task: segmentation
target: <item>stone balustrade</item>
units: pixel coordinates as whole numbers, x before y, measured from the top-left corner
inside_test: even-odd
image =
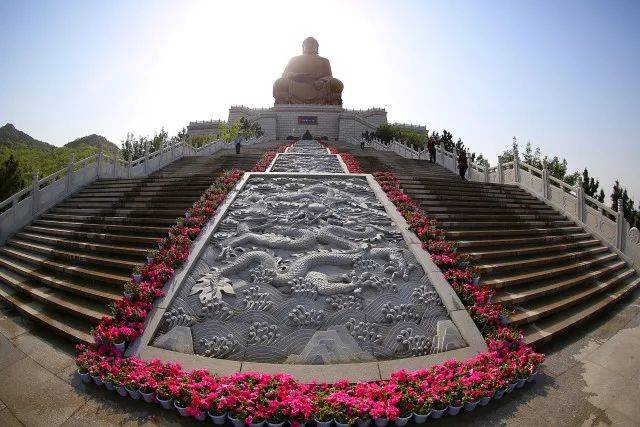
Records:
[[[184,141],[173,143],[168,143],[158,151],[150,152],[148,147],[142,157],[133,161],[126,161],[111,154],[100,152],[76,162],[72,156],[67,167],[41,179],[36,171],[33,175],[31,185],[19,191],[0,203],[0,244],[4,244],[9,236],[29,223],[40,214],[82,188],[101,178],[114,179],[121,179],[145,177],[154,172],[183,157],[210,155],[222,149],[232,149],[233,145],[222,141],[213,141],[206,145],[196,148]],[[244,142],[247,146],[266,141],[268,137],[252,138]]]
[[[621,207],[616,211],[584,193],[580,179],[574,187],[553,177],[546,169],[541,170],[524,162],[518,160],[503,163],[499,161],[497,166],[489,167],[469,161],[466,176],[470,181],[517,185],[536,197],[574,220],[624,258],[627,263],[640,271],[640,231],[628,223],[623,216]],[[428,159],[427,149],[417,150],[403,143],[395,140],[388,144],[376,139],[365,143],[376,150],[391,151],[405,158],[418,159]],[[440,146],[436,146],[436,163],[458,174],[457,163],[457,151],[449,152]],[[349,138],[347,142],[359,145],[363,138]],[[514,159],[519,159],[517,146],[513,145]]]

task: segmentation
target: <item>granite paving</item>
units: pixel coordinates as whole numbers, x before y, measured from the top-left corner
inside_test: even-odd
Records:
[[[636,292],[597,320],[541,349],[547,354],[542,374],[536,383],[471,413],[429,421],[430,425],[532,426],[568,425],[573,426],[604,426],[608,425],[637,426],[640,419],[640,389],[639,382],[640,362],[637,356],[640,352],[640,292]],[[42,426],[191,425],[192,421],[181,417],[176,412],[163,410],[159,407],[121,397],[100,387],[82,384],[75,375],[72,358],[74,353],[73,346],[57,336],[26,320],[5,305],[0,305],[0,426]]]

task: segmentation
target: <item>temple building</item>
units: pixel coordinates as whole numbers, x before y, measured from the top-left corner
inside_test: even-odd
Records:
[[[382,108],[372,108],[365,110],[351,110],[343,108],[342,93],[344,85],[339,79],[333,77],[329,60],[318,55],[318,42],[311,36],[303,41],[303,53],[290,59],[281,77],[276,80],[273,86],[274,106],[269,108],[251,108],[243,106],[231,106],[227,122],[232,123],[242,117],[259,124],[266,135],[278,139],[285,139],[289,136],[300,136],[308,130],[313,136],[325,136],[330,139],[345,139],[359,136],[366,131],[374,132],[380,124],[387,123],[387,111]],[[219,120],[191,122],[188,127],[189,135],[218,134]]]

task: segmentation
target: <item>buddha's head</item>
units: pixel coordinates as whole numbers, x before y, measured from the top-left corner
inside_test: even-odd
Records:
[[[313,55],[313,54],[317,55],[318,53],[318,49],[319,45],[316,39],[312,37],[309,37],[304,40],[302,44],[303,50],[303,54],[309,54]]]

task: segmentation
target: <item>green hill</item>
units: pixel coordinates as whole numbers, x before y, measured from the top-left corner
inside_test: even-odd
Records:
[[[66,144],[62,147],[57,147],[42,141],[37,140],[17,129],[11,123],[0,127],[0,172],[2,172],[2,166],[8,157],[13,155],[17,162],[19,174],[23,179],[25,183],[30,183],[33,172],[38,170],[40,177],[47,176],[65,167],[72,153],[77,161],[96,153],[101,146],[104,152],[119,153],[118,147],[102,136],[94,134],[79,138]],[[0,201],[20,188],[6,189],[5,194],[0,194]],[[0,182],[7,177],[0,176]]]
[[[15,128],[12,123],[8,123],[0,128],[0,147],[15,148],[30,148],[35,149],[54,148],[54,146],[42,141],[37,140],[25,133]]]
[[[78,138],[64,145],[64,147],[71,148],[75,148],[92,147],[97,150],[101,147],[104,152],[119,152],[118,146],[113,143],[109,141],[104,137],[100,135],[94,134]]]

